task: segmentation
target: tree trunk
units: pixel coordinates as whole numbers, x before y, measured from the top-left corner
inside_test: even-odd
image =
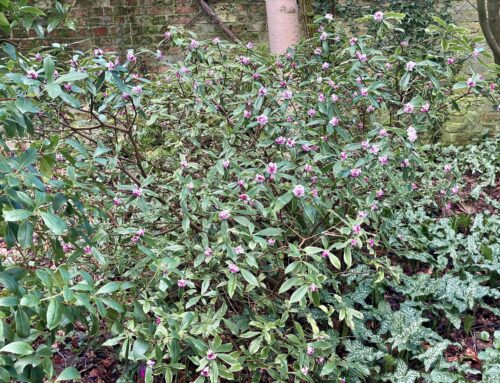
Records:
[[[302,27],[303,36],[307,39],[313,37],[314,33],[314,24],[313,26],[314,18],[314,14],[313,9],[312,0],[299,0],[299,10]]]
[[[299,41],[300,35],[300,28],[297,1],[295,0],[266,0],[266,7],[269,36],[270,48],[271,52],[280,54],[285,53],[288,48]]]
[[[493,53],[496,64],[500,65],[500,14],[500,0],[477,0],[478,13],[480,25],[486,40]]]
[[[500,45],[500,0],[488,0],[488,20],[490,28],[497,44]],[[495,54],[495,63],[500,65],[500,56]]]

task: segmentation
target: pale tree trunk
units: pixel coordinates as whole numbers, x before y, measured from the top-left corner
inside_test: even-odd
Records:
[[[299,12],[296,0],[266,0],[266,5],[268,29],[269,35],[270,49],[272,53],[285,53],[288,48],[299,41],[300,37],[300,33]]]
[[[496,64],[500,65],[500,0],[477,0],[477,4],[479,20],[485,38],[493,53]]]

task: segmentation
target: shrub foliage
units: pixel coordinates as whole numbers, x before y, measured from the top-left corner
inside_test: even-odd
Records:
[[[66,338],[78,337],[76,353],[99,344],[113,349],[120,360],[120,380],[217,381],[337,382],[341,381],[458,382],[480,373],[492,383],[500,367],[497,332],[490,347],[479,356],[484,370],[444,356],[459,344],[453,332],[471,333],[478,310],[499,317],[497,216],[491,210],[473,217],[453,214],[463,182],[460,155],[416,144],[435,137],[448,112],[463,99],[484,97],[499,105],[487,71],[465,75],[459,69],[481,59],[482,54],[466,31],[436,18],[426,48],[399,40],[401,14],[387,12],[362,19],[377,26],[375,36],[348,36],[326,15],[316,36],[277,58],[253,48],[218,41],[197,41],[194,35],[174,29],[166,33],[159,49],[183,49],[185,60],[163,68],[162,75],[142,77],[138,71],[144,60],[162,52],[128,52],[125,61],[112,53],[71,51],[69,47],[55,44],[27,57],[6,43],[0,75],[2,82],[0,185],[1,227],[5,249],[0,274],[0,380],[7,381],[79,380],[80,372],[71,364],[62,373],[52,360]],[[496,182],[490,166],[489,177],[477,192],[479,196]],[[486,161],[478,161],[476,168],[482,172]]]

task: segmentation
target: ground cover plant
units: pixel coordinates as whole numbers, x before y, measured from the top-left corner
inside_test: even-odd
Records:
[[[341,30],[330,15],[318,19],[318,34],[278,58],[248,45],[233,45],[219,40],[199,41],[187,31],[170,29],[156,52],[129,51],[125,58],[99,49],[82,53],[57,44],[26,54],[5,43],[2,68],[2,130],[0,171],[3,254],[0,276],[0,380],[28,382],[58,381],[275,382],[458,382],[475,381],[494,382],[500,372],[498,201],[498,139],[490,138],[466,148],[448,148],[433,144],[449,111],[479,96],[498,109],[495,69],[481,62],[484,54],[468,31],[435,19],[425,46],[407,43],[399,24],[405,14],[378,12],[359,21],[376,25],[376,35],[353,36]],[[142,63],[170,49],[183,50],[185,59],[155,75],[141,76]]]

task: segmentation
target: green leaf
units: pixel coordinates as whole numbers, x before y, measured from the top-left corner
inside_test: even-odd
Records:
[[[95,295],[104,294],[108,294],[119,290],[121,286],[121,283],[117,282],[110,282],[100,288],[96,291]]]
[[[329,259],[332,264],[336,269],[340,270],[341,268],[341,263],[339,259],[339,258],[332,254],[329,254]]]
[[[63,92],[62,93],[62,89],[59,85],[52,83],[48,83],[46,86],[46,90],[48,95],[53,99],[54,99],[60,96]]]
[[[304,286],[299,287],[292,295],[290,298],[290,304],[295,303],[299,301],[305,296],[307,292],[309,287],[306,285],[302,285]]]
[[[283,232],[283,230],[279,228],[266,228],[254,234],[257,236],[267,237],[278,236]]]
[[[289,192],[289,193],[283,195],[277,198],[274,205],[273,211],[277,212],[278,211],[280,210],[292,200],[293,196],[293,194]]]
[[[29,336],[30,334],[30,322],[28,317],[24,310],[20,307],[16,312],[14,317],[15,321],[16,334],[21,338],[25,338]]]
[[[234,294],[236,287],[236,282],[237,282],[236,278],[234,274],[231,274],[228,281],[228,296],[232,298]]]
[[[16,100],[15,104],[19,111],[24,114],[25,113],[36,113],[40,110],[39,109],[35,107],[31,100],[28,99],[23,97],[21,97]]]
[[[60,218],[52,214],[45,212],[40,212],[40,214],[45,224],[54,234],[58,235],[62,235],[67,226],[65,222]]]
[[[21,156],[17,159],[18,166],[16,168],[17,170],[21,170],[37,161],[37,152],[34,148],[30,148],[26,150],[25,150]]]
[[[63,305],[60,302],[58,298],[56,298],[51,300],[48,307],[46,316],[47,322],[47,327],[50,331],[58,326],[62,316]]]
[[[146,369],[145,378],[145,383],[153,383],[153,370],[152,368],[148,366]]]
[[[292,287],[300,283],[302,281],[297,277],[292,277],[284,282],[281,286],[278,292],[278,294],[284,293]]]
[[[30,211],[25,210],[21,209],[17,209],[15,210],[3,211],[3,216],[6,222],[14,222],[23,220],[31,216],[33,213]]]
[[[8,31],[10,26],[10,24],[8,20],[3,12],[0,12],[0,27]]]
[[[76,368],[72,367],[66,367],[61,373],[56,380],[56,382],[62,381],[75,380],[81,380],[81,378],[80,374]]]
[[[346,264],[347,268],[350,268],[352,264],[352,260],[351,249],[350,247],[346,247],[344,250],[344,254],[343,259],[344,257],[344,261]]]
[[[0,297],[0,307],[14,307],[18,305],[19,303],[19,299],[16,297],[8,296],[10,297]]]
[[[259,283],[256,277],[249,271],[245,269],[240,269],[240,271],[245,280],[250,284],[258,287],[259,285]]]
[[[69,83],[85,79],[89,76],[87,73],[74,71],[66,74],[62,75],[56,79],[54,83],[56,84]]]
[[[27,343],[22,341],[17,341],[15,342],[9,343],[9,344],[0,349],[0,352],[10,353],[20,355],[29,355],[33,353],[34,351],[30,344]]]
[[[23,249],[26,249],[30,247],[32,243],[33,235],[33,225],[30,221],[26,220],[20,224],[17,235],[18,242]]]

